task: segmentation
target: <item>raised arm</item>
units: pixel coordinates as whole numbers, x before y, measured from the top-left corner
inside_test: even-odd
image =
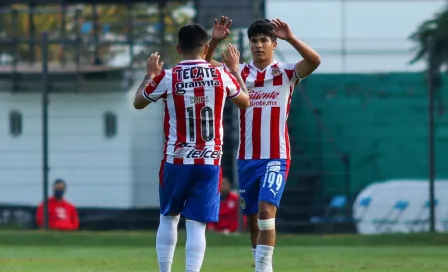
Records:
[[[295,68],[295,72],[299,79],[303,79],[312,73],[319,66],[321,62],[320,55],[313,49],[294,35],[289,27],[287,23],[284,22],[277,18],[271,21],[271,23],[274,27],[275,33],[278,38],[286,41],[292,45],[296,51],[300,54],[303,59],[296,64]]]
[[[206,55],[205,60],[214,66],[218,67],[222,65],[221,63],[213,59],[212,59],[214,51],[221,41],[228,37],[230,33],[230,29],[232,22],[228,17],[222,16],[218,23],[218,19],[215,19],[215,20],[211,38],[208,44],[208,50]]]
[[[247,88],[241,76],[241,72],[239,70],[239,63],[240,53],[235,46],[229,43],[226,51],[222,53],[222,57],[230,74],[230,78],[232,79],[235,90],[234,95],[229,96],[232,102],[240,109],[244,109],[250,106],[250,102],[248,93]]]
[[[160,55],[156,52],[151,54],[146,63],[146,74],[144,78],[138,88],[136,92],[133,105],[134,105],[135,109],[142,109],[149,105],[151,102],[143,96],[143,92],[150,82],[162,71],[163,63],[162,61],[159,61]]]

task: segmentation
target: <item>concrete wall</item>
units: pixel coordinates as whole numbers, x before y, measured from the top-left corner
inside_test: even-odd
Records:
[[[67,198],[78,206],[97,207],[114,207],[157,206],[158,200],[157,196],[158,172],[160,163],[162,142],[161,105],[156,104],[144,111],[138,112],[131,107],[132,93],[116,93],[50,94],[49,119],[49,148],[50,182],[57,178],[63,178],[69,183]],[[0,203],[36,205],[42,198],[42,172],[41,99],[39,94],[18,93],[20,94],[0,93]],[[9,112],[14,109],[23,115],[23,133],[17,137],[10,136],[9,128]],[[109,138],[105,137],[103,114],[108,111],[115,113],[118,119],[118,131],[114,137]]]
[[[150,104],[146,109],[137,111],[133,109],[131,110],[128,121],[132,124],[132,134],[130,150],[131,154],[131,158],[133,187],[132,198],[134,207],[158,207],[159,200],[158,195],[159,173],[161,158],[162,160],[164,139],[163,132],[163,118],[164,114],[163,107],[163,101]],[[134,100],[133,99],[137,86],[129,92],[130,100]],[[137,75],[137,81],[144,77]]]

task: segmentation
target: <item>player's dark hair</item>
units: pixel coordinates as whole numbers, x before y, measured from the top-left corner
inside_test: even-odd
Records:
[[[198,24],[187,24],[179,29],[178,36],[178,43],[181,50],[186,53],[194,53],[198,51],[206,45],[208,41],[208,34],[204,27]]]
[[[276,41],[277,39],[276,34],[275,36],[274,28],[270,23],[271,21],[267,19],[259,19],[251,23],[247,31],[248,38],[250,39],[253,37],[261,35],[269,37],[272,41]]]
[[[54,181],[54,185],[60,184],[64,184],[65,186],[66,182],[62,179],[57,179]]]

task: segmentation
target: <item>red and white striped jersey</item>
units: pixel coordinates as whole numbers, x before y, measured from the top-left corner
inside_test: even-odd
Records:
[[[226,98],[233,98],[239,95],[240,87],[235,78],[221,67],[213,67],[208,62],[200,60],[184,60],[172,69],[164,70],[151,81],[143,92],[143,96],[149,101],[154,102],[162,98],[165,104],[164,127],[165,142],[164,153],[164,160],[170,163],[179,164],[198,164],[219,165],[221,160],[223,139],[223,111]]]
[[[286,63],[274,61],[262,71],[258,70],[252,63],[240,65],[241,74],[249,92],[250,100],[250,107],[239,111],[239,123],[240,127],[239,136],[240,143],[237,158],[240,159],[290,159],[290,144],[287,123],[292,95],[295,87],[300,80],[295,71],[295,67],[296,63]]]

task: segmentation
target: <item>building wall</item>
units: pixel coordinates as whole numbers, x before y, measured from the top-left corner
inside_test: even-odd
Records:
[[[158,114],[159,107],[154,107],[145,112],[136,113],[131,104],[131,93],[107,93],[51,94],[49,109],[49,162],[50,168],[49,181],[53,182],[55,178],[64,178],[68,183],[67,198],[78,206],[93,207],[113,207],[156,206],[158,200],[156,196],[158,179],[156,179],[160,158],[161,135],[156,124],[159,117],[151,119],[153,113]],[[25,93],[13,94],[0,92],[0,203],[36,205],[42,198],[42,175],[41,98],[39,94]],[[17,137],[11,137],[9,129],[9,114],[11,110],[17,110],[23,114],[23,133]],[[117,114],[118,130],[114,137],[107,138],[104,133],[104,124],[103,115],[107,110]]]
[[[424,68],[424,63],[419,63],[410,67],[409,62],[414,55],[411,49],[415,46],[408,38],[421,22],[432,17],[435,13],[447,3],[443,0],[418,0],[414,1],[392,0],[386,1],[360,0],[356,1],[332,0],[319,1],[315,0],[267,0],[266,13],[268,18],[281,18],[289,24],[296,35],[314,47],[322,55],[322,63],[317,72],[326,73],[355,72],[417,71]],[[291,46],[280,40],[277,57],[289,61],[296,61],[300,58]]]
[[[132,175],[133,187],[132,198],[134,207],[158,207],[159,201],[158,194],[159,174],[160,164],[163,153],[164,136],[163,135],[163,118],[164,114],[162,101],[158,101],[157,103],[153,103],[143,110],[131,110],[129,122],[132,124],[131,153]],[[135,91],[138,86],[134,87],[129,93],[131,101],[134,97]],[[135,76],[138,79],[143,78],[143,74]],[[138,85],[141,83],[137,82]]]

